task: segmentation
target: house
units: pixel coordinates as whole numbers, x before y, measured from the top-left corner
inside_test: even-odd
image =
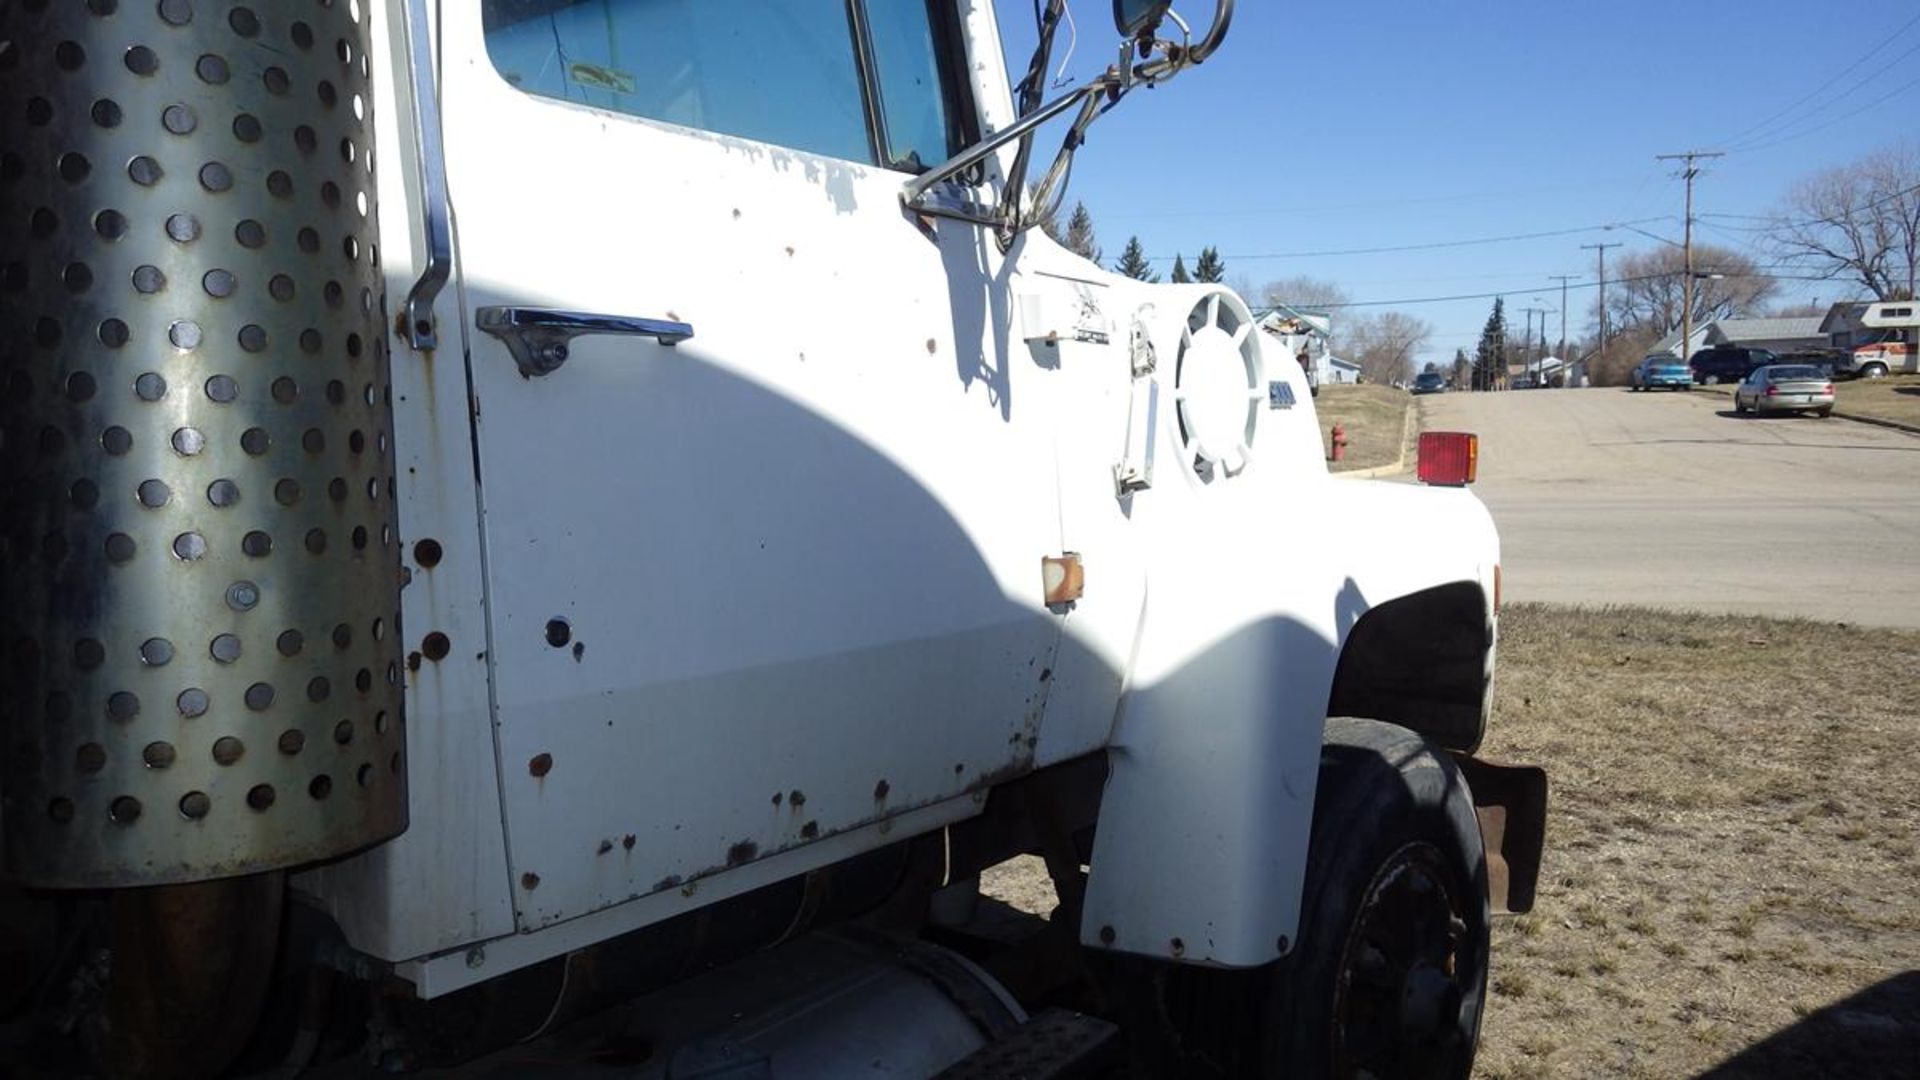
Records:
[[[1724,344],[1763,349],[1777,353],[1823,348],[1828,344],[1827,335],[1822,329],[1823,319],[1818,316],[1803,317],[1718,319],[1709,324],[1706,339],[1707,346]]]
[[[1846,301],[1833,304],[1819,324],[1818,331],[1827,339],[1823,344],[1827,347],[1850,351],[1856,345],[1868,343],[1872,338],[1872,332],[1863,326],[1862,319],[1871,303],[1867,301]]]
[[[1681,331],[1676,329],[1658,342],[1648,350],[1648,355],[1665,354],[1681,356]],[[1709,323],[1704,325],[1696,324],[1693,328],[1686,353],[1688,357],[1706,347],[1707,336],[1713,324]]]
[[[1332,314],[1323,311],[1279,304],[1254,311],[1256,325],[1263,331],[1273,336],[1284,351],[1300,360],[1312,385],[1357,381],[1357,366],[1342,360],[1337,362],[1330,352]],[[1344,367],[1340,369],[1333,367],[1336,362]]]
[[[1354,384],[1361,381],[1361,369],[1359,364],[1326,353],[1321,367],[1320,384]]]
[[[1515,389],[1530,388],[1557,387],[1566,385],[1567,363],[1558,357],[1546,356],[1524,362],[1509,365],[1509,385]]]

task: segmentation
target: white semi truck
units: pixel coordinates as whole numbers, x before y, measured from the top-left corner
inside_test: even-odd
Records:
[[[1468,1075],[1487,983],[1490,912],[1529,906],[1544,832],[1544,775],[1474,759],[1490,709],[1500,577],[1495,529],[1470,492],[1471,438],[1435,435],[1424,487],[1330,479],[1305,378],[1227,289],[1122,279],[1065,251],[1032,225],[1059,199],[1074,149],[1104,111],[1207,60],[1227,34],[1232,0],[1191,28],[1163,2],[1116,0],[1113,64],[1088,84],[1045,100],[1062,0],[1036,5],[1037,52],[1012,87],[986,0],[0,0],[0,672],[0,1071],[12,1076],[365,1075],[447,1067],[506,1075],[741,1076]],[[979,894],[981,872],[1023,855],[1041,855],[1058,899],[1049,919],[1019,919]],[[1142,146],[1142,171],[1212,166]],[[1048,122],[1067,131],[1052,161],[1034,151]]]

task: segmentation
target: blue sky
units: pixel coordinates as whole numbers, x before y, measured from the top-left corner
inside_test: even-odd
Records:
[[[1766,214],[1798,178],[1920,134],[1920,0],[1695,0],[1523,3],[1512,0],[1319,4],[1241,0],[1229,38],[1214,59],[1155,90],[1136,93],[1095,125],[1077,158],[1069,198],[1086,202],[1109,263],[1133,233],[1162,268],[1210,243],[1225,255],[1229,280],[1265,281],[1302,274],[1334,281],[1360,302],[1504,291],[1510,309],[1561,306],[1558,273],[1595,281],[1594,255],[1580,244],[1624,242],[1607,260],[1658,243],[1624,228],[1421,251],[1278,258],[1256,257],[1434,243],[1579,229],[1621,221],[1678,240],[1684,199],[1675,165],[1654,155],[1691,149],[1727,150],[1696,182],[1697,241],[1740,247],[1754,242],[1750,221],[1704,214]],[[1416,314],[1436,329],[1426,359],[1446,359],[1476,341],[1491,299],[1376,307]],[[1078,43],[1066,73],[1084,80],[1113,58],[1110,3],[1077,0]],[[1033,38],[1028,2],[998,4],[1011,69],[1023,71]],[[1782,299],[1841,299],[1840,284],[1782,282]],[[1575,288],[1569,300],[1569,335],[1588,322],[1593,293]],[[1203,23],[1212,9],[1189,0],[1176,10]],[[1558,313],[1549,315],[1549,339],[1559,337]]]

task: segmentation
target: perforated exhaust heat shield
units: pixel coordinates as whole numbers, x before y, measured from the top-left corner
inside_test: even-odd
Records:
[[[405,827],[391,409],[375,226],[366,12],[354,0],[304,0],[243,5],[205,0],[0,0],[0,532],[0,748],[5,874],[33,886],[92,887],[184,882],[309,863],[392,837]]]

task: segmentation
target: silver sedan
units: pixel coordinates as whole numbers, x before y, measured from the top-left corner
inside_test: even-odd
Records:
[[[1737,385],[1734,392],[1735,413],[1812,412],[1821,417],[1830,416],[1834,406],[1834,388],[1831,379],[1815,367],[1804,365],[1771,365],[1758,368]]]

